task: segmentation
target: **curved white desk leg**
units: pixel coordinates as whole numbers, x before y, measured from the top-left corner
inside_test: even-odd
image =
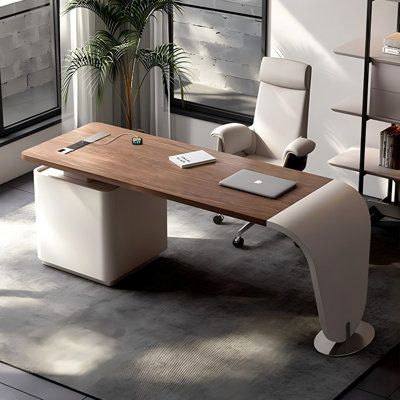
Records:
[[[303,251],[309,264],[322,332],[319,332],[314,341],[315,349],[324,354],[338,356],[351,354],[361,350],[373,340],[375,332],[371,325],[361,320],[365,307],[367,295],[370,241],[370,221],[368,209],[362,197],[352,187],[337,181],[332,181],[267,221],[267,225],[292,238]]]

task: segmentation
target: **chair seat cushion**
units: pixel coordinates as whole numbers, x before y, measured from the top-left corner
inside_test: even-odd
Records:
[[[283,162],[282,159],[278,159],[266,157],[261,155],[253,154],[249,155],[247,155],[246,158],[250,159],[264,162],[280,166],[283,166]]]

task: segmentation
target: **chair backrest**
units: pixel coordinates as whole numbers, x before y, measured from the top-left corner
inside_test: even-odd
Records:
[[[311,75],[311,66],[295,61],[278,58],[264,57],[261,64],[260,73],[260,85],[257,100],[253,126],[257,138],[255,153],[261,155],[278,159],[282,158],[283,151],[288,144],[297,138],[307,136],[308,117]]]

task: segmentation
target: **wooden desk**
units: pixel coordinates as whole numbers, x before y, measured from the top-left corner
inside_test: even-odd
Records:
[[[325,178],[231,155],[207,150],[217,158],[217,163],[190,169],[181,169],[168,160],[168,156],[199,149],[195,146],[143,134],[144,144],[136,147],[131,144],[131,135],[122,136],[111,143],[107,144],[112,138],[129,131],[101,123],[92,123],[22,152],[23,159],[117,186],[118,190],[137,194],[124,202],[126,210],[115,225],[135,226],[138,232],[153,224],[153,235],[145,232],[131,241],[142,250],[156,235],[160,236],[160,244],[166,243],[166,203],[164,198],[264,225],[277,230],[292,238],[301,248],[309,263],[320,322],[322,329],[315,338],[314,344],[317,350],[325,354],[338,355],[350,354],[360,350],[370,343],[375,335],[372,326],[362,321],[367,296],[370,234],[369,212],[364,201],[357,191],[345,184]],[[64,201],[64,210],[72,216],[65,223],[70,230],[66,236],[68,240],[60,240],[63,244],[75,239],[75,248],[69,252],[62,247],[64,257],[57,258],[57,249],[51,248],[52,256],[56,259],[70,261],[71,253],[88,253],[85,247],[77,252],[76,248],[81,245],[75,236],[76,225],[82,225],[71,209],[69,200],[74,201],[78,208],[84,205],[82,217],[90,216],[91,231],[97,234],[96,227],[105,232],[101,246],[96,247],[92,254],[107,253],[99,260],[104,270],[120,252],[114,249],[106,250],[108,242],[115,241],[115,237],[125,238],[130,235],[110,232],[114,216],[103,218],[106,201],[96,201],[97,213],[94,219],[87,190],[83,201],[79,196],[80,190],[75,190],[72,185],[62,192],[70,199],[60,199],[60,192],[56,193],[55,186],[49,185],[39,196],[36,190],[37,202],[47,196],[52,198],[45,206],[40,207],[42,215],[54,211],[54,216],[45,221],[50,240],[63,237],[57,226],[62,230],[64,225],[56,225],[61,215],[58,202]],[[241,169],[248,169],[296,181],[298,187],[278,199],[273,200],[219,186],[218,182]],[[99,131],[111,132],[111,136],[66,155],[60,154],[57,150]],[[127,224],[124,216],[137,209],[144,210],[133,215]],[[92,259],[88,256],[85,261],[85,266],[90,265]],[[114,213],[118,201],[113,201],[111,207]],[[117,269],[120,265],[118,260],[111,267]],[[77,274],[79,269],[68,268]],[[91,239],[90,235],[86,235],[84,241]],[[157,254],[163,249],[159,245]],[[123,250],[130,246],[129,241]]]
[[[228,154],[205,149],[217,158],[216,163],[202,166],[201,168],[181,169],[168,160],[168,156],[200,149],[200,147],[149,135],[138,133],[144,140],[144,145],[134,147],[131,143],[132,135],[125,135],[106,145],[109,140],[128,130],[100,123],[92,123],[38,145],[23,152],[21,158],[32,162],[83,175],[90,178],[134,190],[151,193],[161,197],[259,224],[265,226],[267,220],[321,187],[331,180],[326,178],[292,170]],[[297,188],[289,192],[277,200],[268,199],[251,194],[219,186],[218,182],[243,168],[292,180],[297,182]],[[58,153],[57,150],[99,131],[107,131],[113,135],[66,155]]]

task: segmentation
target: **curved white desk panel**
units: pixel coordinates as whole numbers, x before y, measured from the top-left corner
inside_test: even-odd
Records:
[[[368,323],[360,323],[364,312],[367,296],[370,242],[371,227],[369,213],[365,202],[358,192],[346,184],[336,181],[332,181],[267,221],[267,225],[291,237],[303,251],[309,264],[322,332],[318,334],[314,343],[317,350],[325,354],[336,355],[346,355],[360,350],[370,343],[374,336],[374,329]]]

